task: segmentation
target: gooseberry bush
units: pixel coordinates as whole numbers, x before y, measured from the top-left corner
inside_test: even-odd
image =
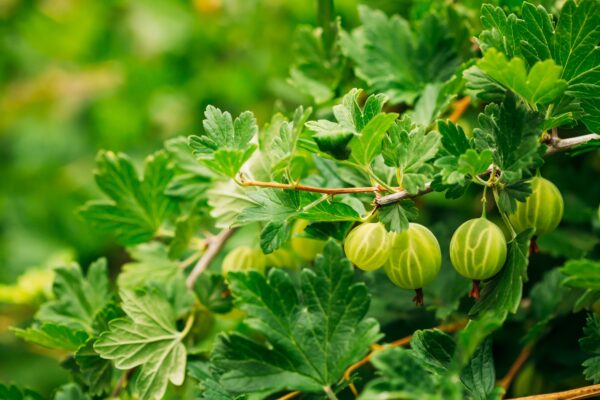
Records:
[[[86,203],[79,212],[99,234],[111,234],[130,255],[113,282],[106,260],[56,269],[52,297],[39,308],[31,325],[12,328],[16,336],[35,344],[67,353],[63,365],[72,375],[72,382],[57,389],[55,399],[129,398],[274,399],[501,399],[507,391],[515,396],[535,393],[540,372],[526,360],[555,345],[557,357],[569,358],[557,368],[574,376],[567,387],[547,384],[543,388],[574,390],[572,396],[600,393],[597,386],[584,387],[600,380],[600,319],[596,313],[600,298],[597,208],[600,194],[597,176],[600,116],[600,2],[592,0],[537,4],[512,2],[479,5],[429,1],[416,5],[405,18],[361,5],[359,26],[350,30],[335,14],[331,1],[318,2],[319,26],[299,29],[288,81],[307,102],[293,110],[283,109],[260,127],[250,110],[235,116],[217,106],[206,107],[203,128],[194,134],[170,139],[139,168],[128,155],[100,150],[94,178],[105,197]],[[554,164],[596,169],[594,181],[583,172],[571,173],[568,198],[543,172]],[[39,398],[35,393],[15,386],[0,386],[0,398]],[[569,315],[575,328],[547,346],[540,346]],[[453,218],[457,205],[468,209],[468,219]],[[430,218],[430,209],[448,210],[440,221]],[[498,355],[497,342],[512,350]],[[529,280],[529,263],[539,266]]]

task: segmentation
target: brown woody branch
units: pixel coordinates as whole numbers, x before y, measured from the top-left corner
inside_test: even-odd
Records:
[[[194,287],[195,282],[200,274],[207,268],[218,253],[224,244],[231,236],[236,229],[223,229],[215,236],[207,238],[208,245],[205,252],[195,265],[189,275],[186,281],[186,285],[190,289]]]
[[[520,370],[525,363],[529,357],[533,348],[533,345],[526,345],[522,350],[511,366],[506,374],[498,383],[506,391],[507,391],[519,370]]]
[[[509,399],[507,400],[577,400],[593,398],[600,396],[600,384],[596,384],[575,389],[559,392],[536,395]]]

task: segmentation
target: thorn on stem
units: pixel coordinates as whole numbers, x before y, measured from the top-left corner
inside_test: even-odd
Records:
[[[412,301],[418,306],[423,306],[424,304],[424,296],[422,288],[419,288],[415,290],[416,295],[413,297]]]
[[[472,288],[469,293],[469,297],[473,298],[477,301],[480,297],[480,280],[473,280],[472,283]]]

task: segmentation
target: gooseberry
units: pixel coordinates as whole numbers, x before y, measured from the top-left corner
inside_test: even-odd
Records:
[[[314,259],[316,255],[322,253],[325,245],[325,241],[300,236],[308,225],[310,221],[304,220],[299,220],[293,225],[291,243],[292,248],[297,255],[306,261],[310,261]]]
[[[534,235],[537,236],[554,231],[560,222],[562,218],[564,206],[562,195],[556,186],[550,181],[541,177],[535,177],[531,180],[532,192],[525,202],[517,202],[516,211],[508,216],[517,234],[529,228],[534,228]]]
[[[450,243],[450,256],[452,264],[459,274],[474,281],[470,297],[479,298],[479,285],[480,281],[491,277],[498,273],[504,264],[507,253],[507,247],[504,235],[500,228],[492,222],[483,217],[469,220],[462,224],[454,233]]]
[[[413,301],[419,305],[423,304],[423,295],[422,288],[434,280],[440,269],[442,260],[440,247],[436,238],[430,230],[424,226],[416,223],[410,223],[407,230],[397,233],[390,233],[390,255],[384,266],[385,272],[391,281],[397,286],[404,289],[412,289],[416,291],[416,295]]]
[[[371,271],[380,268],[387,260],[390,253],[388,233],[382,223],[364,223],[352,229],[345,239],[344,244],[344,250],[348,259],[359,268],[367,271]]]
[[[265,256],[260,249],[258,249],[246,246],[241,246],[230,251],[224,259],[222,265],[222,274],[226,277],[229,272],[237,272],[256,271],[262,273],[264,273],[266,266],[266,260]]]

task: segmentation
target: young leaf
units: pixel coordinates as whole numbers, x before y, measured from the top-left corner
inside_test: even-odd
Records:
[[[110,302],[112,293],[109,285],[107,268],[105,259],[100,259],[90,265],[87,275],[84,277],[79,266],[63,267],[55,270],[55,279],[53,285],[53,291],[55,299],[43,304],[35,316],[37,320],[54,324],[63,325],[72,329],[93,333],[95,319],[98,313]]]
[[[124,370],[139,367],[139,372],[134,382],[134,390],[141,398],[154,399],[162,399],[169,381],[176,385],[182,385],[185,376],[186,350],[182,342],[187,331],[180,332],[176,328],[176,312],[169,302],[163,298],[162,294],[155,290],[150,290],[143,292],[134,292],[123,289],[120,293],[127,318],[116,319],[110,322],[110,330],[102,334],[94,344],[94,349],[102,358],[113,360],[116,368]]]
[[[220,175],[232,178],[236,176],[242,166],[250,157],[257,146],[249,142],[259,132],[253,113],[247,111],[243,113],[233,121],[231,114],[209,105],[206,109],[203,124],[205,132],[202,136],[189,136],[189,144],[193,153],[201,162],[214,172]]]
[[[287,240],[289,236],[290,229],[290,225],[287,221],[281,222],[268,222],[264,227],[261,232],[260,239],[260,245],[263,253],[267,254],[271,253],[283,245]]]
[[[584,337],[579,340],[581,348],[586,352],[594,354],[594,356],[587,359],[581,366],[585,367],[584,372],[586,379],[590,380],[596,383],[600,382],[600,318],[596,313],[588,315],[586,327],[584,327]]]
[[[144,179],[140,180],[130,159],[125,154],[116,154],[112,152],[99,152],[97,160],[96,182],[102,191],[112,199],[112,201],[102,200],[88,202],[80,211],[81,215],[100,231],[112,234],[123,244],[128,245],[140,243],[150,240],[165,221],[173,213],[175,205],[170,198],[164,194],[166,188],[173,175],[172,170],[168,167],[169,159],[166,153],[158,152],[148,157],[145,162]]]
[[[474,177],[486,171],[493,161],[493,152],[489,149],[485,149],[479,153],[473,149],[469,149],[458,158],[457,169],[463,174]]]
[[[359,107],[359,97],[363,91],[353,88],[342,100],[342,104],[334,106],[333,110],[337,123],[326,120],[310,121],[306,123],[307,128],[314,132],[313,138],[317,144],[320,150],[340,159],[351,157],[354,162],[367,167],[376,155],[381,152],[381,143],[386,131],[390,128],[397,116],[395,113],[382,113],[381,110],[387,98],[382,95],[372,95],[367,98],[363,107]]]
[[[403,200],[392,204],[381,207],[378,211],[379,215],[379,219],[385,226],[388,231],[393,232],[400,232],[408,228],[410,220],[415,220],[418,216],[418,209],[412,200]]]
[[[484,58],[478,62],[478,67],[495,80],[527,101],[531,106],[535,108],[537,104],[547,104],[552,102],[562,95],[567,87],[567,82],[561,78],[562,68],[555,64],[553,60],[539,61],[532,66],[528,73],[523,59],[515,57],[509,61],[504,54],[492,48],[486,52]]]
[[[364,318],[369,306],[369,296],[364,284],[353,283],[353,269],[351,263],[343,257],[341,247],[333,241],[329,241],[323,254],[317,257],[314,271],[306,269],[302,271],[300,289],[296,289],[287,273],[279,269],[272,269],[267,279],[256,272],[229,274],[230,286],[239,307],[249,315],[245,322],[254,330],[269,341],[268,346],[241,334],[235,333],[221,336],[212,354],[212,362],[224,371],[219,381],[227,390],[238,393],[249,393],[259,391],[297,390],[312,393],[323,392],[323,387],[332,385],[339,381],[345,369],[367,353],[369,344],[379,339],[377,322]]]

